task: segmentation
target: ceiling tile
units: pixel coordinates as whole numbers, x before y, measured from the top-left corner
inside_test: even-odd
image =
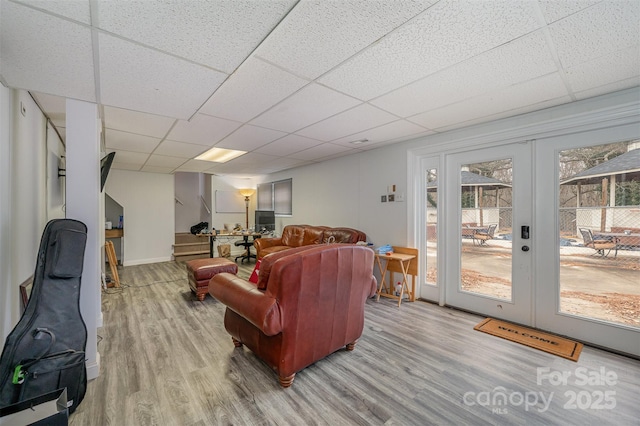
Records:
[[[211,168],[213,163],[208,161],[197,160],[191,159],[193,160],[189,160],[176,169],[176,171],[187,172],[203,172],[208,169]]]
[[[640,84],[640,44],[627,49],[618,51],[598,58],[594,60],[566,69],[565,74],[572,89],[577,92],[586,90],[623,80],[633,79],[635,76],[637,83],[636,85]]]
[[[160,139],[111,129],[105,129],[105,142],[106,148],[114,150],[121,150],[144,153],[149,153],[153,152],[160,142]]]
[[[311,138],[325,141],[329,141],[350,135],[397,120],[397,117],[368,104],[363,104],[352,109],[339,114],[322,121],[297,132],[297,134]]]
[[[192,158],[199,155],[208,149],[205,145],[193,144],[167,140],[163,140],[153,153],[156,154],[184,158]]]
[[[159,138],[163,138],[167,133],[176,120],[172,118],[140,112],[105,106],[104,113],[105,127],[111,129],[146,135]]]
[[[546,22],[549,24],[598,3],[603,0],[537,0],[542,10]]]
[[[154,1],[98,0],[99,27],[116,34],[230,74],[260,43],[286,14],[296,1],[293,0],[272,0],[266,1],[244,0],[191,1],[185,4],[183,0]]]
[[[358,100],[317,84],[310,84],[257,118],[251,121],[252,124],[286,132],[292,132],[324,119],[359,104]]]
[[[406,117],[461,101],[493,90],[522,82],[557,71],[557,67],[550,51],[543,31],[537,31],[453,66],[373,100],[370,103],[402,117]]]
[[[241,123],[222,119],[202,114],[198,114],[190,121],[186,121],[182,120],[177,123],[167,136],[169,140],[212,146],[236,129],[240,127]]]
[[[140,164],[126,163],[115,163],[115,161],[112,165],[112,169],[126,170],[135,171],[140,171],[142,167]]]
[[[295,152],[301,151],[323,143],[324,142],[293,134],[291,134],[274,141],[256,150],[259,153],[278,156],[285,156]]]
[[[583,11],[570,16],[549,26],[550,33],[558,53],[559,59],[564,67],[572,67],[622,49],[637,45],[640,41],[640,1],[604,1]]]
[[[420,114],[410,118],[411,121],[434,130],[438,130],[459,123],[463,123],[500,113],[520,108],[526,105],[534,105],[549,100],[566,97],[568,94],[561,78],[557,73],[556,73],[523,83],[505,88],[461,102],[438,109]]]
[[[538,20],[539,12],[534,1],[480,1],[442,0],[410,22],[318,80],[321,83],[362,100],[368,100],[376,97],[519,37],[535,30],[543,24]]]
[[[251,151],[286,135],[286,133],[274,130],[248,125],[244,125],[217,144],[216,147],[221,148],[233,149],[245,151]]]
[[[323,143],[325,144],[318,145],[309,149],[292,154],[288,157],[295,159],[305,160],[310,161],[318,161],[322,159],[331,155],[340,154],[354,150],[347,147],[330,143]]]
[[[0,75],[10,87],[30,90],[88,101],[95,102],[94,70],[90,29],[86,27],[7,1],[2,1],[0,17]]]
[[[579,92],[576,92],[575,95],[576,99],[580,100],[585,99],[592,97],[606,94],[634,87],[639,87],[640,83],[638,77],[633,78],[605,85]]]
[[[146,162],[149,157],[149,154],[145,153],[132,152],[123,150],[117,150],[113,162],[114,165],[125,165],[136,166],[140,167]],[[114,150],[108,150],[110,152]]]
[[[169,168],[174,169],[185,163],[187,160],[183,158],[179,158],[160,155],[156,155],[154,154],[149,157],[145,164],[145,168],[147,166],[165,167]]]
[[[107,105],[128,109],[148,112],[154,114],[184,119],[190,118],[224,80],[226,75],[193,63],[104,34],[99,34],[100,54],[100,84],[101,102]]]
[[[46,11],[83,23],[87,25],[91,23],[90,10],[90,1],[51,0],[17,0],[16,2],[31,6],[32,7]]]
[[[392,1],[343,0],[339,1],[300,1],[287,17],[269,36],[266,41],[257,50],[255,54],[307,78],[314,79],[331,69],[340,63],[432,5],[436,0],[413,1],[397,0]]]
[[[255,58],[249,58],[213,95],[204,106],[200,112],[223,118],[240,121],[248,121],[290,95],[308,83],[308,81],[295,76],[277,67]]]
[[[404,138],[411,135],[423,133],[427,130],[423,127],[405,120],[399,120],[394,122],[351,135],[350,136],[332,141],[333,144],[338,144],[353,148],[360,149],[364,147],[386,141],[392,139]],[[351,142],[361,140],[366,139],[368,141],[361,144],[354,144]]]
[[[176,168],[168,167],[164,167],[154,166],[144,165],[140,171],[145,172],[157,173],[166,174],[170,174]]]
[[[50,119],[58,131],[62,128],[66,127],[66,98],[62,97],[35,92],[30,92],[40,106],[43,111]]]
[[[455,123],[464,123],[468,121],[517,108],[528,102],[524,100],[528,94],[534,94],[538,102],[551,98],[566,95],[566,91],[558,74],[554,74],[534,81],[496,91],[461,102],[411,117],[410,120],[436,130],[450,126]]]

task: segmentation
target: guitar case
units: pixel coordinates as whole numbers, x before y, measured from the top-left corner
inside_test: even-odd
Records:
[[[79,303],[81,278],[88,229],[84,223],[70,219],[56,219],[49,222],[44,229],[37,258],[31,293],[23,315],[6,340],[0,359],[0,408],[17,403],[63,388],[67,387],[67,407],[71,414],[83,399],[87,384],[85,361],[87,334],[86,326],[81,315]]]

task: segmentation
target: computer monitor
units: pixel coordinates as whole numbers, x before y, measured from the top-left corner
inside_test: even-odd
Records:
[[[260,233],[262,230],[271,231],[275,231],[275,216],[274,211],[262,210],[255,210],[255,230]]]

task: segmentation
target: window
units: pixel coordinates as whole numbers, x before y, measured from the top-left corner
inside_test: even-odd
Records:
[[[257,194],[257,210],[274,210],[275,216],[288,216],[292,215],[292,178],[278,181],[263,183],[258,185]]]

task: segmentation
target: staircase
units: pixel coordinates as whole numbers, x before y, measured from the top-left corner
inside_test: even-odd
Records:
[[[173,246],[173,256],[175,261],[185,261],[209,257],[209,241],[208,237],[201,237],[188,233],[176,233]]]

